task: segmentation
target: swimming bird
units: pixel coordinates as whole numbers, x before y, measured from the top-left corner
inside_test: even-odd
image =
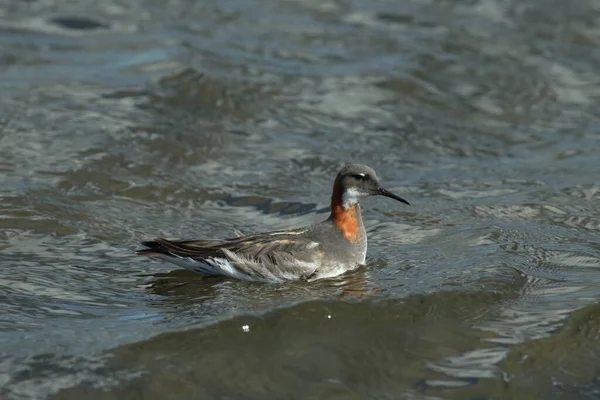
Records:
[[[309,226],[290,230],[268,232],[222,239],[176,240],[158,239],[142,242],[146,249],[138,250],[136,254],[158,258],[204,275],[221,275],[242,280],[275,282],[304,279],[309,281],[336,276],[365,264],[367,249],[367,235],[363,224],[359,202],[362,197],[378,195],[385,196],[409,205],[408,201],[390,192],[381,186],[374,170],[366,165],[354,164],[347,164],[340,170],[335,179],[331,198],[331,213],[326,220]]]

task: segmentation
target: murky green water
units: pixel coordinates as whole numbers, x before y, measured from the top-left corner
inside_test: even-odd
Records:
[[[137,0],[104,2],[43,0],[0,3],[0,397],[8,399],[219,399],[592,398],[600,397],[600,52],[600,2],[590,1],[319,1],[244,0],[213,2]],[[390,189],[411,201],[412,208],[376,197],[362,203],[369,236],[368,267],[338,278],[311,283],[261,284],[203,277],[133,256],[140,240],[156,237],[219,237],[232,235],[234,227],[247,233],[309,224],[325,218],[333,178],[344,161],[370,164]]]

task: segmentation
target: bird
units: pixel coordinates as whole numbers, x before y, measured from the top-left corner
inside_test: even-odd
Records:
[[[331,212],[326,220],[307,226],[295,229],[267,232],[247,235],[239,234],[235,237],[222,239],[169,240],[162,238],[141,242],[145,249],[137,250],[136,254],[163,260],[206,276],[218,275],[247,281],[280,282],[299,280],[313,281],[337,276],[365,265],[367,250],[367,237],[361,214],[359,200],[364,197],[380,195],[411,205],[408,201],[381,186],[374,170],[369,166],[358,164],[346,164],[339,172],[334,180],[331,201]]]

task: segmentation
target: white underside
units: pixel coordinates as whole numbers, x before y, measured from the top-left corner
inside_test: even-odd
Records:
[[[205,275],[214,276],[225,276],[237,279],[253,281],[259,280],[252,276],[241,272],[227,259],[223,258],[212,258],[201,261],[189,258],[170,256],[171,257],[165,256],[162,259],[185,269]]]
[[[340,264],[338,266],[331,268],[326,269],[326,272],[317,274],[313,280],[323,279],[335,277],[341,275],[350,270],[352,270],[358,267],[358,265],[353,267],[354,268],[349,268],[348,265],[344,265]]]
[[[367,252],[368,242],[365,241],[365,247],[363,252],[361,253],[362,259],[360,263],[361,265],[365,265],[366,263],[366,258]]]
[[[337,264],[326,268],[319,268],[314,264],[296,261],[288,268],[279,268],[274,272],[265,274],[263,269],[263,274],[249,274],[238,268],[231,260],[224,258],[211,258],[200,261],[189,258],[172,256],[159,257],[163,260],[183,268],[203,275],[214,276],[224,276],[247,281],[281,282],[310,277],[310,281],[321,279],[334,277],[342,274],[349,270],[356,269],[358,265]]]

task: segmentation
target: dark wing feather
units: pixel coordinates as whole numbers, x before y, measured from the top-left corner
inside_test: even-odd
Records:
[[[153,241],[148,241],[141,243],[149,249],[137,250],[137,255],[166,255],[184,257],[199,260],[214,257],[226,257],[224,250],[228,250],[240,256],[257,261],[267,259],[275,261],[276,256],[283,253],[293,255],[299,259],[310,259],[307,249],[316,247],[314,242],[302,235],[303,231],[291,231],[289,232],[274,232],[256,235],[252,235],[222,240],[179,240],[175,241],[159,238]]]

